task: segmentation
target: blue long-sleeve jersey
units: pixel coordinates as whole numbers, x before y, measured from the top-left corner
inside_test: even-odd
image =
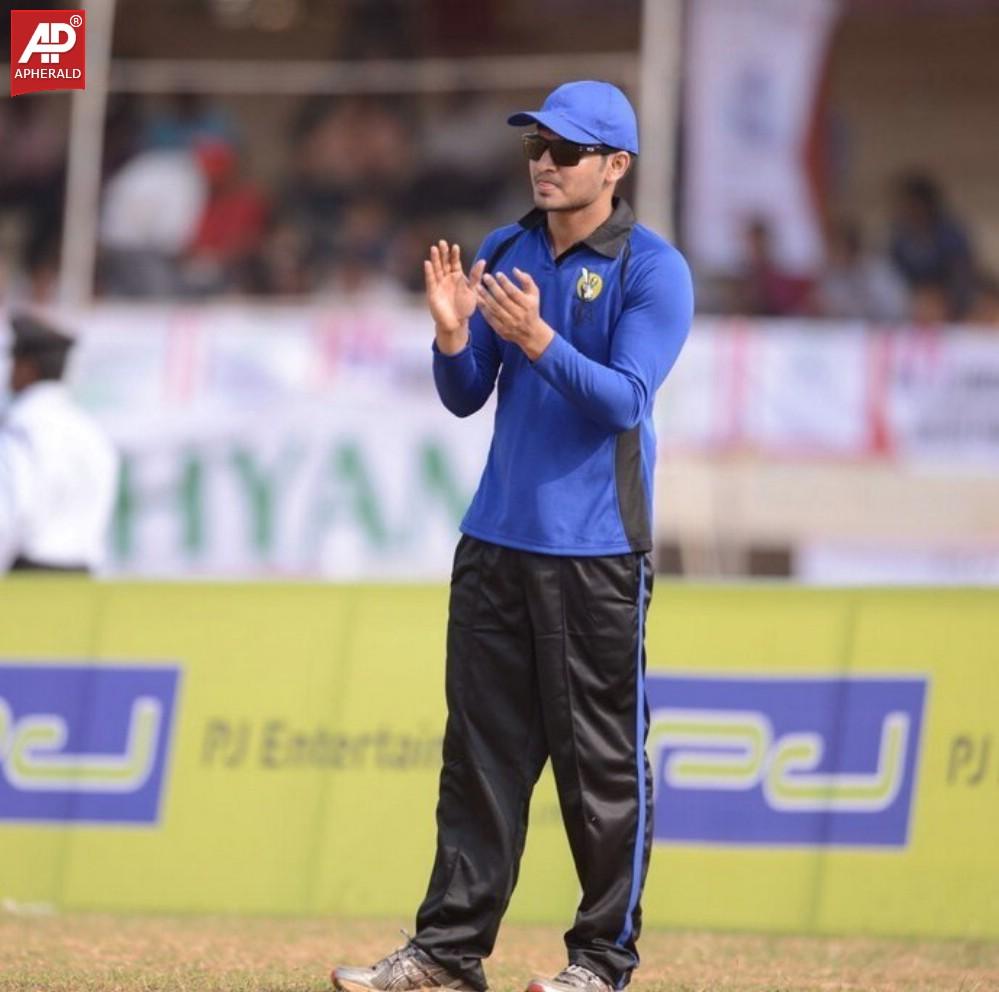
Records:
[[[470,344],[451,357],[434,350],[434,379],[444,406],[460,417],[479,411],[499,381],[493,440],[481,481],[460,528],[464,533],[492,543],[535,552],[563,555],[607,555],[650,550],[652,498],[656,445],[652,416],[655,394],[675,362],[688,333],[694,308],[689,270],[680,252],[636,221],[626,202],[617,199],[611,217],[589,237],[555,259],[547,236],[545,212],[534,210],[518,223],[495,230],[484,241],[476,258],[487,258],[489,270],[511,276],[514,266],[531,274],[540,289],[540,314],[556,335],[538,361],[532,363],[518,346],[497,336],[477,310],[470,320]]]

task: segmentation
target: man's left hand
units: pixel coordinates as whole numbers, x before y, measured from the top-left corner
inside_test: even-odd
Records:
[[[539,358],[554,338],[554,331],[540,316],[540,292],[532,276],[514,267],[513,272],[521,286],[515,285],[505,274],[500,273],[495,277],[488,273],[484,275],[477,289],[478,307],[489,324],[499,336],[518,345],[532,362]]]

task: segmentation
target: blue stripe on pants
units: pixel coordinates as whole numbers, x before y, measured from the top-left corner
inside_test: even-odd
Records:
[[[645,734],[645,692],[643,667],[645,578],[645,564],[643,558],[639,556],[640,575],[638,609],[638,631],[636,655],[636,702],[635,731],[636,771],[638,791],[638,818],[633,858],[631,891],[623,928],[616,942],[621,947],[631,938],[633,931],[633,914],[638,902],[641,887],[646,821],[646,788],[644,740]]]

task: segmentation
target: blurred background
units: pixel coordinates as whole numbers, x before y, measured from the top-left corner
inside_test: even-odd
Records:
[[[660,572],[705,578],[756,575],[823,583],[999,583],[999,80],[999,8],[984,0],[482,0],[107,0],[88,4],[88,89],[0,100],[0,312],[36,307],[80,337],[70,376],[74,395],[104,423],[125,457],[106,570],[113,575],[428,579],[447,576],[458,521],[478,480],[491,427],[489,414],[454,422],[438,404],[430,378],[430,324],[421,303],[421,261],[432,239],[457,240],[469,259],[485,233],[530,209],[526,164],[506,117],[570,78],[606,78],[624,87],[640,110],[643,150],[625,193],[643,222],[677,242],[695,269],[699,313],[687,347],[660,396],[657,562]]]

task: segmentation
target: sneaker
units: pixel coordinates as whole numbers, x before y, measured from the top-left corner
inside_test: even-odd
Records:
[[[613,992],[613,986],[601,977],[582,965],[570,964],[553,978],[534,977],[528,984],[525,992]]]
[[[410,941],[369,968],[360,967],[338,966],[332,971],[331,978],[335,988],[343,992],[367,992],[372,989],[381,992],[414,992],[431,989],[452,989],[461,992],[476,992],[476,990],[461,978],[450,973]]]

